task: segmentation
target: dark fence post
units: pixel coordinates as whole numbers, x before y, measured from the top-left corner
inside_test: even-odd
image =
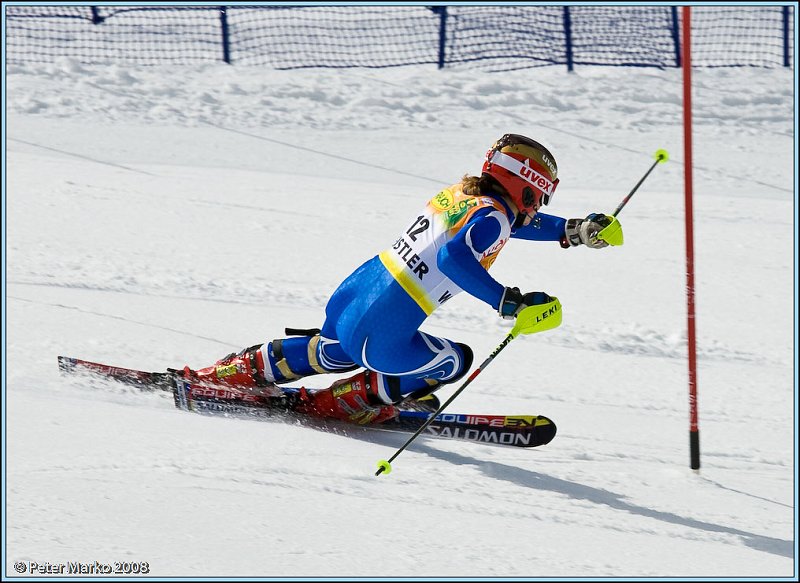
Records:
[[[433,13],[440,15],[439,47],[438,62],[438,68],[440,69],[444,68],[445,64],[446,34],[447,6],[430,7],[430,9]]]
[[[230,54],[229,33],[226,8],[224,5],[219,7],[221,26],[222,38],[223,58],[224,62],[231,64]]]
[[[567,44],[566,48],[567,50],[567,71],[572,71],[572,19],[569,13],[569,6],[564,6],[564,37]]]
[[[789,34],[789,16],[790,18],[789,10],[790,6],[783,6],[783,26],[784,48],[784,66],[789,68],[790,64]]]
[[[671,6],[672,20],[672,34],[674,42],[676,66],[678,68],[682,67],[680,37],[680,32],[677,6]]]
[[[573,55],[572,44],[571,23],[570,6],[564,6],[564,23],[566,48],[566,60],[569,73],[573,71]]]
[[[92,6],[91,8],[92,18],[92,23],[96,25],[104,22],[105,18],[100,15],[97,7]]]

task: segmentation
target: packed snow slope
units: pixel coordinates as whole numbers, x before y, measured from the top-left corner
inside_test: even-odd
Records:
[[[794,72],[756,69],[697,70],[694,75],[695,227],[701,471],[690,471],[681,73],[675,70],[582,68],[571,74],[558,67],[491,75],[412,67],[389,70],[283,71],[220,65],[185,68],[88,66],[65,60],[52,65],[7,68],[5,437],[6,487],[5,576],[15,576],[14,562],[147,561],[152,576],[363,577],[792,577],[796,571],[796,230]],[[626,241],[622,248],[564,250],[554,243],[511,241],[490,272],[500,283],[557,295],[565,307],[561,328],[515,340],[451,406],[451,412],[545,414],[555,419],[560,433],[545,448],[522,450],[421,438],[398,458],[391,475],[373,476],[377,460],[388,458],[406,438],[391,433],[345,436],[288,424],[207,417],[175,410],[170,398],[58,375],[58,354],[144,369],[208,365],[231,351],[282,336],[284,327],[320,326],[327,298],[351,269],[392,243],[429,198],[467,173],[479,173],[486,149],[505,132],[524,133],[548,145],[557,159],[562,184],[547,212],[570,218],[614,209],[649,167],[659,147],[670,152],[620,214]],[[462,293],[434,314],[423,329],[471,345],[480,363],[511,327],[480,301]],[[327,386],[335,377],[309,378],[312,387]]]

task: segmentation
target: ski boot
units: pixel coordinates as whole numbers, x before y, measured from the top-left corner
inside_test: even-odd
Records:
[[[244,349],[238,353],[232,353],[221,359],[211,366],[195,370],[191,369],[187,366],[181,371],[169,371],[189,379],[194,380],[203,385],[216,386],[237,390],[249,395],[278,396],[282,393],[273,384],[267,381],[264,376],[264,363],[262,354],[260,350],[261,344]]]
[[[372,371],[364,370],[347,379],[337,381],[328,389],[313,391],[304,388],[300,389],[298,402],[295,407],[297,412],[317,417],[337,419],[362,425],[383,423],[398,416],[400,411],[396,406],[383,402],[373,388],[377,385],[377,373]]]

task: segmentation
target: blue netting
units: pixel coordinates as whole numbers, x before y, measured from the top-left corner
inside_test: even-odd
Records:
[[[439,21],[429,8],[421,7],[366,7],[361,8],[343,7],[269,7],[231,8],[227,9],[231,40],[231,54],[233,62],[251,65],[266,65],[279,69],[310,67],[362,67],[369,68],[436,63],[439,39]]]
[[[478,67],[489,70],[510,70],[565,63],[565,33],[563,19],[564,12],[563,7],[552,6],[528,7],[465,7],[449,7],[447,16],[445,57],[447,65],[461,67]]]
[[[6,18],[7,62],[11,64],[34,62],[51,62],[54,58],[62,56],[73,57],[84,63],[132,63],[145,65],[168,64],[187,64],[222,60],[219,12],[217,8],[207,9],[199,7],[134,7],[130,8],[110,7],[98,7],[94,20],[91,7],[7,6]]]
[[[751,66],[768,67],[784,65],[784,42],[789,41],[788,54],[789,66],[793,66],[793,41],[794,35],[793,8],[789,7],[790,16],[787,20],[788,27],[786,39],[783,33],[784,16],[782,7],[736,6],[738,7],[715,7],[711,10],[692,9],[692,64],[696,66],[716,67],[729,66]]]
[[[229,59],[232,63],[284,69],[307,67],[385,67],[425,64],[489,70],[510,70],[549,65],[607,65],[673,67],[679,65],[679,8],[666,6],[462,6],[431,8],[420,6],[229,6],[111,7],[15,5],[6,7],[6,54],[8,64],[47,62],[64,55],[85,63],[188,64]],[[766,6],[693,6],[693,63],[698,66],[781,66],[793,64],[794,7]]]
[[[619,7],[588,6],[570,9],[573,15],[571,28],[573,48],[573,60],[575,65],[616,65],[639,66],[672,67],[676,66],[676,58],[673,17],[671,7],[627,7],[623,13]]]

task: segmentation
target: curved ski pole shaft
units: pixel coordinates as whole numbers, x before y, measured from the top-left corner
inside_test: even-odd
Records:
[[[427,421],[387,460],[379,462],[379,467],[375,474],[377,476],[386,471],[390,471],[390,464],[407,448],[442,412],[488,365],[516,336],[510,333],[488,358],[476,369],[453,395],[444,402],[435,413],[431,414]]]

